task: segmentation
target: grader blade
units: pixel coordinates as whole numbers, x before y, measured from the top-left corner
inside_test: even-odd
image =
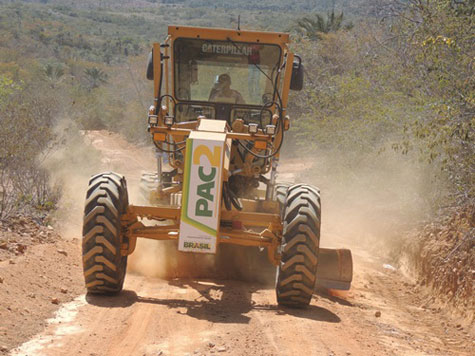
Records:
[[[348,249],[334,249],[320,248],[319,250],[316,286],[321,288],[341,290],[349,290],[351,286],[353,267],[351,251]]]

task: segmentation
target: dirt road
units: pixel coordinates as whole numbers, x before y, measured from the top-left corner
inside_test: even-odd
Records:
[[[182,355],[190,354],[207,355],[213,353],[236,355],[435,355],[470,354],[473,346],[470,336],[444,317],[443,312],[422,306],[426,303],[419,295],[420,291],[401,277],[398,273],[384,268],[376,261],[364,262],[368,256],[358,255],[355,262],[356,271],[354,288],[348,294],[340,297],[322,294],[315,296],[309,308],[302,310],[283,309],[276,306],[274,290],[257,284],[235,281],[219,281],[176,279],[168,281],[135,275],[128,275],[123,293],[115,297],[81,296],[61,308],[45,330],[15,351],[13,355]]]
[[[180,279],[167,280],[128,273],[123,291],[119,296],[107,297],[79,295],[72,301],[63,304],[41,332],[12,351],[12,355],[205,355],[217,354],[240,355],[470,355],[474,352],[473,330],[467,330],[442,309],[431,304],[428,292],[389,266],[382,266],[386,262],[369,253],[366,247],[354,243],[348,247],[349,237],[328,232],[323,237],[324,245],[333,247],[346,246],[353,250],[355,275],[352,288],[348,293],[330,294],[322,291],[316,295],[307,309],[297,310],[277,307],[274,288],[255,283],[228,280]],[[113,161],[102,148],[117,144],[117,138],[98,132],[91,136],[108,161]],[[132,180],[136,180],[137,169],[141,164],[136,154],[133,168],[118,165],[132,174]],[[71,267],[75,276],[81,271],[79,264]],[[116,158],[120,146],[111,151]]]

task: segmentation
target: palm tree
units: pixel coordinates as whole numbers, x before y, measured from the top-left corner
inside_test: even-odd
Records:
[[[89,68],[85,70],[85,73],[87,77],[87,79],[91,88],[92,89],[96,88],[103,84],[107,83],[107,79],[108,77],[107,73],[106,73],[100,69],[93,67],[94,68]]]
[[[303,35],[306,35],[309,39],[313,40],[317,40],[321,39],[321,34],[323,33],[336,32],[342,28],[343,26],[343,20],[344,16],[342,11],[338,16],[333,9],[331,12],[327,13],[326,19],[320,14],[316,13],[313,18],[308,17],[304,17],[298,20],[297,21],[296,30]],[[348,29],[352,27],[352,23],[348,23],[344,28]]]
[[[54,88],[56,84],[58,84],[61,80],[64,74],[64,70],[60,64],[56,65],[46,64],[48,65],[44,66],[43,71],[49,82],[50,82],[51,88]]]

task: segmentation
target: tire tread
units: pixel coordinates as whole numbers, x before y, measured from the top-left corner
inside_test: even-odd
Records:
[[[276,283],[276,290],[278,303],[285,306],[302,308],[308,306],[312,297],[316,278],[320,233],[320,197],[318,188],[303,184],[296,184],[287,188],[282,210],[283,233],[281,262],[278,267]]]
[[[83,269],[86,287],[89,293],[102,294],[116,293],[121,291],[125,277],[127,260],[127,256],[121,256],[120,251],[123,237],[120,222],[121,215],[125,213],[128,204],[127,187],[124,177],[114,172],[108,172],[96,175],[90,178],[87,193],[84,213],[82,246],[83,260]]]

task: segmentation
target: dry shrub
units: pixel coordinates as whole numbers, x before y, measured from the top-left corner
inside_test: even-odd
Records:
[[[0,178],[0,219],[5,219],[14,214],[27,210],[40,211],[53,209],[59,197],[58,188],[50,186],[48,173],[42,166],[43,161],[53,147],[57,144],[56,137],[52,129],[54,124],[56,101],[53,97],[41,97],[19,87],[14,87],[0,102],[0,115],[1,119],[0,132]]]

